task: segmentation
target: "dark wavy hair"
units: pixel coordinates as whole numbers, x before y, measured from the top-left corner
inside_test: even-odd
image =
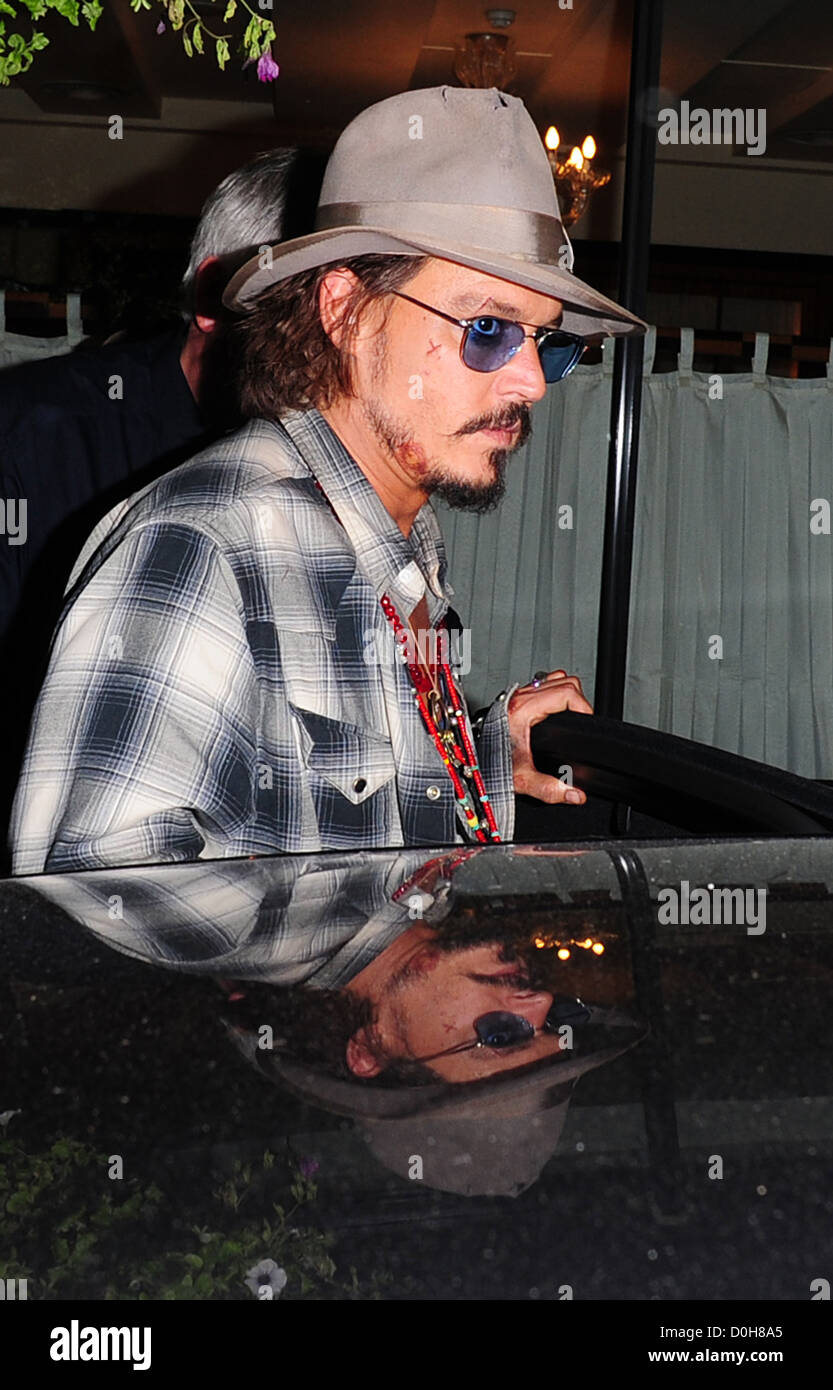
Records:
[[[374,301],[406,284],[426,262],[426,257],[373,254],[317,267],[280,281],[258,297],[235,328],[240,410],[245,417],[275,419],[289,409],[314,407],[325,409],[340,397],[354,394],[348,340],[362,312]],[[319,309],[319,290],[324,277],[335,268],[353,271],[359,283],[345,305],[343,323],[347,333],[341,347],[336,347],[322,326]]]
[[[573,993],[569,980],[574,975],[575,961],[569,975],[558,955],[559,946],[569,943],[585,971],[595,958],[573,948],[576,940],[603,935],[609,948],[627,934],[621,901],[568,905],[560,898],[543,893],[525,900],[509,894],[488,900],[460,898],[444,920],[437,924],[436,943],[443,952],[452,953],[483,945],[498,945],[501,961],[518,964],[528,978],[530,988],[555,994]],[[362,1028],[373,1028],[376,1013],[370,1000],[343,989],[320,989],[306,985],[281,986],[254,980],[228,982],[225,1023],[256,1039],[260,1026],[269,1025],[273,1030],[275,1050],[292,1062],[306,1064],[339,1079],[357,1080],[346,1063],[347,1042]],[[442,1078],[427,1063],[389,1056],[380,1075],[359,1082],[364,1087],[436,1085]],[[269,1054],[255,1053],[255,1061],[265,1063]]]
[[[227,1026],[254,1037],[264,1024],[273,1029],[275,1050],[295,1063],[304,1063],[340,1079],[357,1081],[346,1062],[347,1044],[356,1032],[374,1024],[374,1010],[371,1001],[345,990],[318,989],[302,986],[280,986],[257,982],[237,982],[233,996],[229,998],[222,1016]],[[405,1059],[388,1059],[380,1076],[362,1081],[362,1085],[423,1085],[436,1082],[439,1077],[423,1064]],[[256,1061],[266,1060],[256,1051]]]

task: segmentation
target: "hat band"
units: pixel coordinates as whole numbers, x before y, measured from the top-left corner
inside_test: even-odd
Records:
[[[316,218],[316,231],[363,226],[386,231],[393,236],[436,242],[447,241],[472,251],[478,250],[569,270],[573,264],[572,248],[558,218],[535,212],[489,205],[463,205],[428,202],[343,202],[320,206]],[[489,242],[475,240],[479,229],[487,225],[490,233]],[[568,250],[567,264],[562,264],[562,247]],[[470,214],[470,219],[463,230],[460,223]]]

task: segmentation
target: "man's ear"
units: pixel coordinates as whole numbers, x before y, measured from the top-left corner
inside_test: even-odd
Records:
[[[380,1074],[383,1069],[383,1063],[378,1059],[376,1051],[373,1046],[371,1036],[367,1028],[361,1028],[352,1036],[347,1045],[346,1052],[346,1060],[349,1070],[356,1076],[362,1078],[370,1078]]]
[[[322,326],[336,348],[342,348],[344,344],[345,319],[349,311],[349,304],[359,282],[355,274],[346,268],[336,268],[324,275],[319,288],[319,310]]]
[[[221,298],[229,277],[228,267],[222,257],[214,255],[203,260],[197,269],[194,286],[194,301],[193,320],[199,330],[204,333],[211,333],[216,329],[219,319],[224,312]]]

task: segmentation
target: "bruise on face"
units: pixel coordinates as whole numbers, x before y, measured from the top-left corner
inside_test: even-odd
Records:
[[[407,441],[395,446],[394,452],[397,460],[403,468],[423,477],[428,470],[428,460],[424,448],[420,445],[413,441]]]

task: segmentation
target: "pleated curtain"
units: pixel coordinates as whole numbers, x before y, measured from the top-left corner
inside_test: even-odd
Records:
[[[49,357],[67,354],[75,349],[84,339],[81,311],[81,295],[77,292],[69,292],[66,296],[66,334],[59,337],[43,337],[6,332],[5,290],[0,289],[0,370]]]
[[[794,380],[767,375],[768,336],[757,334],[751,372],[710,376],[693,370],[694,330],[682,329],[677,371],[653,373],[654,333],[646,341],[625,709],[625,719],[719,746],[811,777],[833,778],[833,544],[829,517],[833,496],[833,351],[824,379]],[[565,382],[552,386],[534,410],[534,437],[509,463],[507,494],[495,512],[480,516],[436,506],[446,540],[456,608],[471,631],[471,663],[464,684],[472,708],[487,704],[505,685],[560,666],[579,675],[592,702],[601,571],[613,347],[607,342],[602,364],[578,368]]]

